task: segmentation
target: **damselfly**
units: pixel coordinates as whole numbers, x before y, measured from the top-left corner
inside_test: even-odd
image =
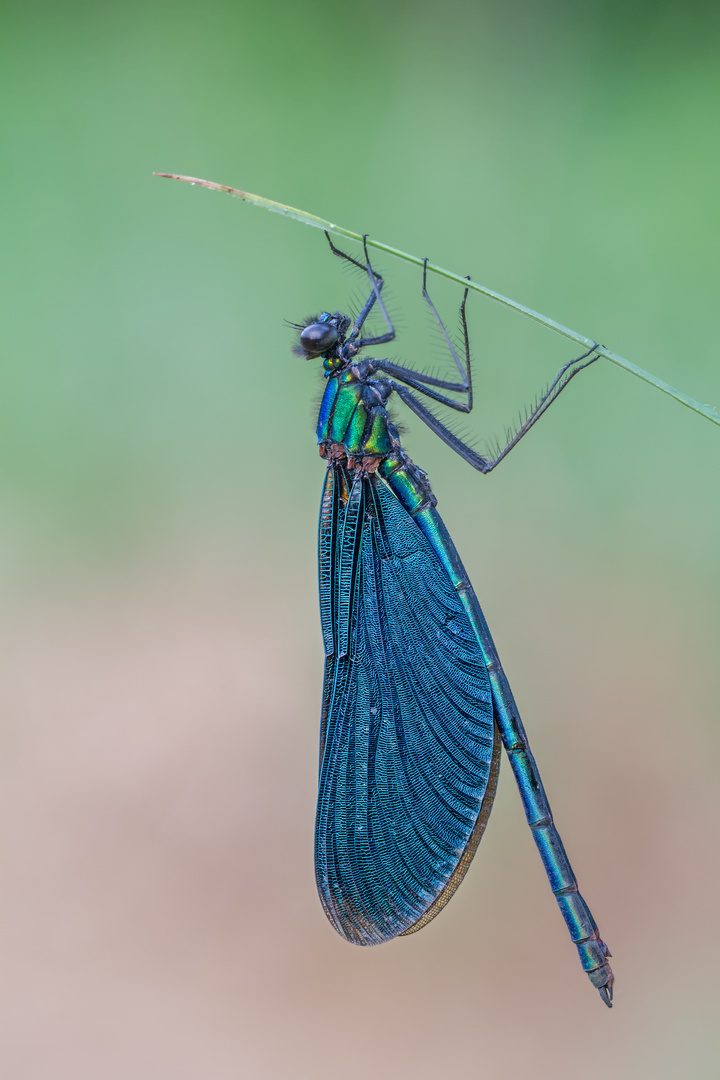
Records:
[[[610,1007],[613,983],[608,950],[583,899],[552,817],[545,792],[512,694],[476,596],[436,506],[427,475],[408,458],[386,408],[393,393],[471,466],[488,474],[524,436],[576,374],[598,359],[593,349],[563,367],[522,424],[495,456],[483,457],[452,432],[420,397],[468,414],[474,406],[465,292],[460,309],[464,354],[461,358],[427,291],[425,264],[422,293],[458,371],[451,380],[433,377],[383,359],[360,358],[361,349],[391,342],[396,334],[381,295],[384,279],[372,269],[366,246],[364,264],[336,248],[326,233],[332,251],[367,274],[371,292],[354,322],[346,314],[326,312],[299,325],[298,353],[307,358],[322,358],[327,382],[318,418],[318,445],[327,467],[319,521],[319,573],[321,620],[326,656],[320,742],[320,771],[315,850],[317,887],[326,913],[336,930],[350,942],[367,946],[420,930],[444,908],[465,875],[485,829],[496,790],[502,744],[508,754],[525,812],[554,894],[588,977]],[[363,338],[362,328],[373,307],[382,314],[387,332]]]

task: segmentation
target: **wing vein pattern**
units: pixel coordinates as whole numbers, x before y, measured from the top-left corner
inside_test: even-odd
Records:
[[[328,468],[321,506],[319,537],[321,617],[326,654],[320,756],[320,778],[316,828],[316,877],[321,900],[331,923],[349,941],[363,945],[377,944],[407,932],[436,913],[453,892],[468,865],[488,814],[496,780],[499,745],[494,730],[490,681],[475,634],[450,579],[428,540],[385,482],[376,476],[353,476],[339,463]]]

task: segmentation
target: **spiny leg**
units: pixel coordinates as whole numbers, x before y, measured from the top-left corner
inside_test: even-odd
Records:
[[[524,436],[557,398],[576,375],[599,359],[598,355],[592,355],[598,347],[598,343],[594,341],[592,347],[583,354],[565,364],[556,375],[554,380],[536,402],[534,406],[514,433],[510,435],[505,445],[491,461],[488,472],[497,465]]]
[[[491,471],[523,437],[559,395],[575,375],[600,358],[592,353],[598,348],[597,341],[582,355],[564,365],[521,423],[493,458],[480,455],[455,435],[424,405],[405,386],[458,411],[471,412],[473,404],[471,361],[466,313],[466,304],[469,289],[465,290],[460,310],[465,352],[465,365],[460,359],[444,324],[428,292],[427,285],[427,259],[423,259],[423,296],[441,332],[463,381],[459,384],[433,378],[386,361],[374,361],[373,366],[400,380],[406,386],[391,383],[402,399],[440,437],[474,467],[485,473]],[[467,393],[467,401],[461,404],[429,387]]]
[[[461,377],[461,382],[439,379],[393,363],[387,360],[376,360],[372,362],[374,370],[382,371],[400,380],[420,393],[457,411],[468,413],[472,410],[473,403],[470,347],[466,313],[466,305],[469,289],[465,289],[460,308],[460,313],[465,355],[465,364],[460,359],[456,349],[428,293],[426,280],[428,259],[423,259],[423,297],[430,307],[433,316],[439,327]],[[467,401],[458,401],[434,390],[431,387],[466,395]]]
[[[392,388],[416,415],[460,456],[475,468],[485,474],[491,471],[518,443],[555,400],[575,375],[595,362],[600,357],[592,355],[598,345],[594,343],[593,348],[581,356],[563,366],[553,381],[521,424],[494,457],[487,457],[478,453],[456,435],[409,390],[408,386],[427,396],[446,404],[452,404],[440,395],[421,386],[404,375],[404,369],[392,371],[393,366],[382,362],[374,362],[374,366],[393,374],[408,385],[388,380]]]
[[[441,332],[447,347],[451,354],[460,375],[462,382],[458,388],[467,394],[467,411],[470,412],[472,408],[472,383],[469,338],[465,309],[469,290],[466,287],[460,307],[460,314],[463,334],[465,357],[465,364],[461,362],[454,345],[440,316],[429,294],[427,287],[427,267],[428,261],[426,257],[423,261],[423,273],[422,294]],[[471,280],[468,275],[467,280]]]
[[[383,301],[380,291],[384,282],[381,276],[376,276],[372,267],[367,247],[367,234],[363,234],[363,244],[366,261],[366,270],[373,287],[374,297],[379,306],[388,330],[387,334],[364,338],[358,338],[355,342],[358,348],[368,345],[373,345],[385,343],[391,341],[395,338],[395,330]],[[350,336],[352,340],[352,331]]]
[[[348,342],[354,343],[359,347],[389,342],[395,338],[395,330],[380,294],[385,280],[373,270],[367,248],[367,233],[363,237],[363,244],[365,256],[365,265],[335,246],[328,232],[324,232],[332,253],[365,272],[369,277],[373,290],[354,323],[352,328],[347,338]],[[388,329],[386,334],[374,337],[363,338],[358,340],[359,333],[366,319],[377,301]]]
[[[350,263],[365,273],[368,271],[366,265],[357,260],[347,253],[335,246],[328,231],[326,229],[324,233],[331,250],[334,255]]]
[[[409,407],[441,438],[474,467],[485,473],[491,471],[523,437],[575,376],[600,358],[592,355],[598,347],[597,342],[581,356],[565,364],[515,431],[508,436],[506,443],[493,458],[480,455],[455,435],[424,405],[406,387],[458,411],[471,412],[473,404],[471,361],[466,313],[466,303],[469,289],[465,290],[460,309],[465,355],[465,365],[461,360],[427,290],[427,258],[423,262],[423,295],[441,332],[463,381],[459,383],[434,378],[385,360],[373,360],[373,369],[382,371],[404,383],[404,387],[390,383]],[[458,402],[432,388],[467,394],[467,402]]]

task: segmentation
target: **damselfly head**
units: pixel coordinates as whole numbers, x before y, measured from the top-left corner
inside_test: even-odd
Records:
[[[318,322],[305,327],[300,335],[300,345],[308,358],[320,356],[334,347],[338,341],[338,333],[336,327],[329,323],[322,323]]]
[[[350,322],[348,318],[339,313],[333,314],[324,311],[320,316],[307,321],[304,326],[296,326],[300,330],[300,334],[298,354],[308,359],[327,355],[333,352],[337,346],[342,345]]]

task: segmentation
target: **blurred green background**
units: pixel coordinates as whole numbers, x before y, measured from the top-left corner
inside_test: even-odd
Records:
[[[720,430],[604,361],[579,378],[503,467],[484,480],[409,419],[405,443],[429,474],[498,642],[582,888],[616,957],[616,1007],[608,1014],[580,971],[532,845],[507,766],[488,833],[465,883],[446,912],[419,936],[374,950],[351,949],[331,932],[313,892],[312,835],[321,657],[315,590],[315,528],[322,469],[312,434],[320,371],[292,357],[286,320],[345,305],[359,284],[328,255],[322,234],[215,194],[150,177],[153,169],[202,176],[301,207],[473,277],[603,343],[702,401],[720,405],[717,326],[719,31],[718,6],[700,2],[389,2],[39,2],[2,5],[3,364],[0,370],[0,564],[4,713],[10,725],[8,1079],[437,1077],[717,1077],[718,856],[717,711]],[[563,340],[473,295],[469,306],[479,406],[465,429],[478,441],[501,432],[574,350]],[[380,259],[400,332],[390,355],[420,365],[437,363],[415,269]],[[459,289],[433,282],[435,298],[454,326]]]

